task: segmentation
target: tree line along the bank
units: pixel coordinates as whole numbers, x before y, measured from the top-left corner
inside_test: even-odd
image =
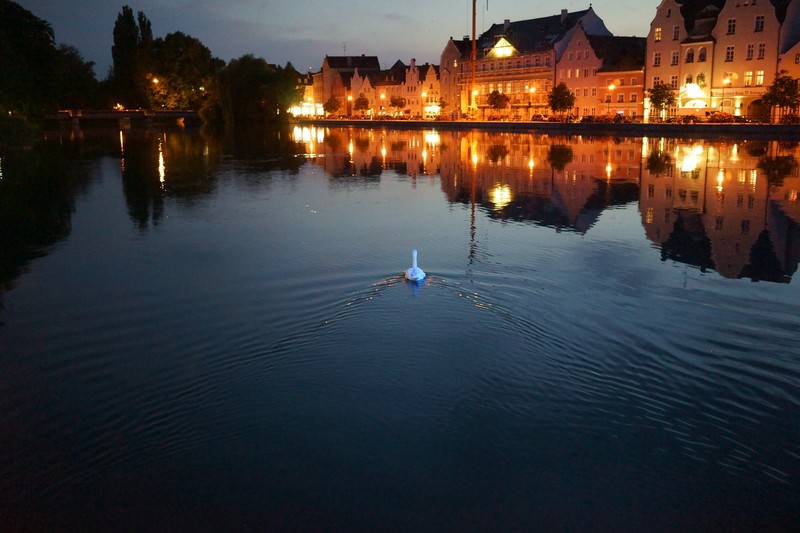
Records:
[[[0,0],[0,121],[15,116],[37,119],[60,109],[109,109],[114,108],[189,109],[198,111],[204,123],[210,126],[236,128],[259,126],[283,120],[286,110],[302,99],[302,91],[297,85],[301,76],[289,62],[282,68],[252,55],[245,55],[228,63],[218,58],[198,39],[180,32],[172,32],[163,37],[154,37],[150,21],[141,10],[136,14],[126,5],[122,7],[113,28],[112,65],[102,81],[95,77],[93,62],[85,61],[77,49],[68,45],[56,45],[51,25],[10,0]],[[800,96],[797,83],[791,77],[780,74],[762,96],[764,103],[778,110],[783,122],[796,122]],[[667,108],[675,105],[676,98],[673,88],[663,83],[647,90],[652,111],[663,117]],[[563,115],[574,107],[575,96],[564,83],[559,83],[548,95],[549,108],[555,113]],[[490,107],[499,110],[508,106],[508,96],[495,90],[488,98]],[[333,98],[323,106],[327,113],[334,114],[342,103]],[[368,107],[368,99],[359,97],[354,102],[354,111]],[[390,106],[401,108],[405,106],[405,100],[394,96]],[[734,116],[716,113],[716,121],[733,121]]]
[[[123,6],[113,27],[112,65],[103,81],[96,79],[93,62],[85,60],[74,46],[56,45],[52,26],[13,1],[0,0],[0,113],[4,119],[16,116],[35,120],[61,109],[186,109],[198,111],[204,123],[216,127],[224,125],[233,128],[261,126],[283,119],[284,111],[302,97],[297,81],[301,76],[289,63],[284,67],[269,64],[263,59],[249,54],[227,62],[213,56],[210,50],[198,39],[181,32],[172,32],[163,37],[153,37],[150,20],[140,11],[135,15],[131,7]]]

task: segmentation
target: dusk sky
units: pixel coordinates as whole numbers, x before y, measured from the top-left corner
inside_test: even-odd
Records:
[[[95,73],[99,79],[105,78],[111,63],[114,23],[124,4],[130,6],[134,12],[143,11],[151,22],[154,36],[162,37],[171,32],[180,31],[198,39],[217,57],[227,61],[249,53],[281,66],[290,61],[297,70],[319,70],[324,55],[377,55],[383,67],[388,67],[399,59],[406,63],[413,57],[420,63],[439,63],[439,57],[450,36],[459,38],[471,32],[471,0],[348,0],[344,2],[309,0],[142,0],[130,2],[109,0],[16,0],[19,4],[52,25],[57,43],[76,46],[86,61],[95,61]],[[535,2],[528,0],[478,0],[477,33],[505,19],[522,20],[557,14],[564,8],[573,11],[585,10],[591,3],[585,1]],[[601,0],[591,4],[612,33],[622,36],[646,36],[659,1]]]

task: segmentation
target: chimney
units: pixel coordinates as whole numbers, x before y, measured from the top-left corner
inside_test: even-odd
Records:
[[[568,10],[566,9],[562,9],[561,12],[561,22],[562,26],[566,22],[568,14]]]
[[[507,32],[510,26],[510,19],[505,19],[504,22],[504,33],[508,33]]]

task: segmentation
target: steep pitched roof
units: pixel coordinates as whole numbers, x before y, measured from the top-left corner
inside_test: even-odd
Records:
[[[586,36],[596,54],[602,61],[602,67],[597,71],[602,72],[610,72],[639,70],[644,67],[645,59],[646,38],[632,37],[598,36],[588,35]]]
[[[499,38],[503,37],[520,52],[543,51],[552,48],[553,44],[562,38],[567,31],[575,26],[579,20],[589,13],[589,9],[586,10],[526,20],[493,25],[479,37],[478,42],[479,54],[493,46]]]
[[[465,36],[460,40],[454,40],[451,36],[450,40],[456,48],[459,53],[461,59],[467,59],[470,57],[472,44],[469,36]]]
[[[342,71],[353,70],[357,67],[360,71],[375,70],[380,70],[380,65],[377,56],[366,56],[362,54],[361,56],[325,56],[325,61],[327,61],[328,67]]]

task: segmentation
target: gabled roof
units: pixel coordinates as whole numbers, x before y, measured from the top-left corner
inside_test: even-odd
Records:
[[[499,38],[503,37],[520,52],[544,51],[552,48],[553,44],[562,38],[567,31],[575,26],[579,20],[588,14],[590,9],[580,11],[526,20],[493,25],[479,37],[478,42],[479,52],[492,48]]]
[[[377,56],[366,56],[362,54],[361,56],[325,56],[325,62],[327,62],[328,67],[342,71],[351,70],[357,68],[361,71],[376,70],[380,70],[380,65]]]
[[[457,49],[462,59],[468,59],[471,54],[472,44],[471,40],[468,36],[464,36],[462,40],[453,40],[451,36],[451,41]]]
[[[588,40],[596,54],[602,60],[602,67],[597,71],[602,72],[610,72],[640,70],[644,68],[645,58],[646,38],[632,37],[599,36],[587,35]]]

